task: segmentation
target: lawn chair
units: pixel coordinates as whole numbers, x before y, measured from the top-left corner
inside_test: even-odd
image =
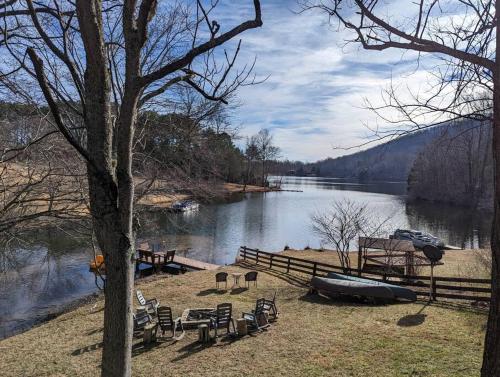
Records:
[[[140,332],[144,330],[145,326],[152,323],[152,317],[146,312],[148,311],[141,310],[134,314],[133,315],[133,330],[134,334]]]
[[[172,334],[171,338],[175,340],[179,340],[183,338],[185,333],[183,327],[182,322],[180,317],[174,320],[173,321],[172,311],[170,307],[160,306],[157,311],[158,324],[163,336],[166,331],[170,331]],[[179,326],[182,332],[180,336],[176,337],[176,331]]]
[[[236,330],[234,321],[232,317],[232,303],[223,303],[218,305],[214,317],[210,318],[211,326],[215,331],[215,340],[218,336],[218,329],[226,329],[228,334],[230,334],[230,323],[233,327],[233,334],[235,334]]]
[[[251,271],[245,274],[245,284],[246,282],[248,289],[250,285],[250,282],[254,281],[254,286],[257,286],[257,278],[258,272],[256,271]]]
[[[269,314],[269,318],[272,322],[273,321],[277,320],[279,313],[277,309],[276,302],[276,296],[277,292],[275,291],[274,295],[272,299],[273,300],[264,299],[264,310],[268,312]]]
[[[219,289],[220,283],[224,282],[225,283],[225,287],[227,290],[227,281],[228,273],[224,272],[220,272],[215,275],[216,283],[216,288]]]
[[[246,320],[248,328],[250,332],[255,331],[261,331],[266,328],[270,326],[270,325],[265,314],[266,313],[265,304],[266,300],[263,298],[259,298],[261,299],[257,299],[255,309],[250,313],[243,312],[241,317]]]
[[[138,301],[141,306],[144,306],[148,314],[156,315],[157,309],[159,305],[159,303],[156,298],[155,298],[148,300],[145,299],[142,293],[142,291],[138,290],[136,292],[136,296]]]
[[[173,262],[175,256],[176,250],[174,249],[172,250],[167,250],[165,254],[165,263],[168,263]]]

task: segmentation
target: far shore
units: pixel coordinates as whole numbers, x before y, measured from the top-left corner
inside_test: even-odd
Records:
[[[175,202],[185,200],[196,199],[196,196],[191,194],[173,193],[175,194],[147,194],[139,200],[137,204],[140,206],[149,207],[152,209],[170,209]],[[282,191],[281,189],[272,187],[267,187],[252,185],[246,185],[234,183],[225,183],[215,188],[215,197],[224,197],[230,195],[249,193],[261,193]]]

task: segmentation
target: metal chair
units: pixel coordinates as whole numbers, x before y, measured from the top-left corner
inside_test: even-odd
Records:
[[[276,299],[277,291],[275,291],[273,298],[270,300],[264,298],[264,310],[268,312],[269,314],[269,319],[273,321],[277,320],[279,313],[277,309],[276,303]]]
[[[160,306],[157,310],[158,325],[162,333],[162,337],[168,330],[172,333],[171,339],[178,340],[182,339],[185,333],[183,327],[182,322],[180,317],[174,320],[173,317],[171,308],[164,306]],[[180,336],[176,337],[176,331],[178,326],[182,332]]]
[[[245,274],[245,282],[248,288],[249,288],[250,284],[250,282],[254,281],[254,286],[257,286],[257,278],[258,272],[256,271],[251,271]]]
[[[225,284],[225,289],[227,289],[227,283],[228,273],[224,272],[220,272],[215,275],[216,283],[216,288],[219,289],[220,285],[220,283],[224,282]]]
[[[226,328],[227,334],[230,334],[230,324],[232,324],[233,330],[233,334],[237,333],[234,321],[232,317],[232,303],[223,303],[218,305],[214,316],[210,319],[211,325],[215,332],[215,340],[218,336],[218,330]]]
[[[259,299],[257,299],[255,309],[250,313],[243,312],[242,316],[247,322],[247,326],[249,326],[249,331],[260,331],[270,326],[270,325],[265,314],[266,312],[266,301],[263,297]]]
[[[173,262],[175,256],[176,250],[174,249],[172,250],[167,250],[165,254],[165,263]]]
[[[146,311],[150,314],[156,315],[157,309],[159,305],[159,303],[156,298],[151,299],[147,300],[143,297],[142,291],[138,290],[136,292],[136,296],[138,301],[140,305],[145,307]]]
[[[133,314],[133,332],[136,333],[144,330],[145,326],[151,323],[152,323],[152,317],[145,311],[137,311],[139,312]]]

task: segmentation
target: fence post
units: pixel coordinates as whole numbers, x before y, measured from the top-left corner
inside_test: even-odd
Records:
[[[290,267],[290,257],[288,257],[287,264],[287,273],[289,273]]]
[[[361,277],[362,273],[362,249],[361,245],[358,245],[358,261],[357,272],[359,277]],[[358,242],[359,244],[359,241]]]
[[[246,246],[243,246],[243,259],[246,260]]]
[[[259,250],[256,250],[256,264],[260,263],[259,262]]]
[[[316,276],[317,272],[317,264],[318,263],[314,262],[313,269],[313,276]]]
[[[273,255],[270,255],[270,261],[269,268],[272,269],[273,263]]]
[[[436,279],[437,281],[436,277],[434,277],[432,283],[432,301],[436,301]]]

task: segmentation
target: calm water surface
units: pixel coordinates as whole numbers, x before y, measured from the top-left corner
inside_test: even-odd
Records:
[[[389,228],[407,227],[429,231],[453,246],[482,247],[488,244],[490,215],[486,213],[473,214],[466,210],[443,205],[429,204],[407,205],[404,200],[406,188],[405,183],[351,183],[336,179],[320,178],[288,178],[284,181],[283,188],[303,192],[280,192],[247,194],[230,202],[202,205],[199,211],[184,214],[150,213],[143,216],[139,240],[158,242],[163,241],[173,248],[189,248],[188,256],[204,261],[220,264],[228,264],[234,261],[239,245],[245,245],[271,251],[282,250],[285,245],[296,248],[320,246],[320,241],[311,231],[310,215],[323,211],[334,201],[346,198],[361,203],[367,203],[373,216],[383,219],[390,217]],[[77,299],[96,291],[94,275],[88,271],[88,262],[93,255],[90,249],[60,233],[47,231],[38,234],[29,248],[0,253],[0,339],[28,328],[45,317]]]

